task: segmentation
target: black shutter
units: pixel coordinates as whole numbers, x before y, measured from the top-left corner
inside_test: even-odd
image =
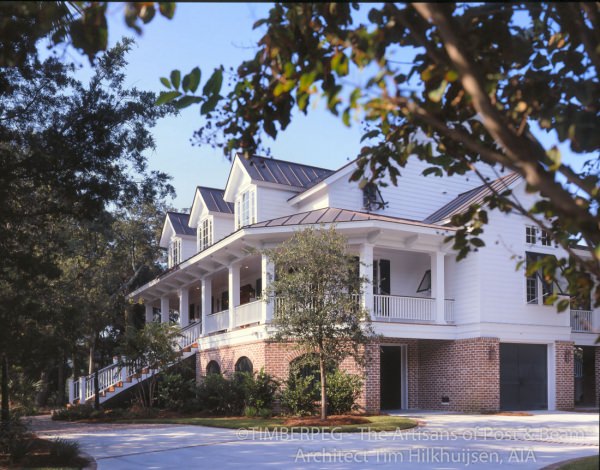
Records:
[[[380,276],[379,283],[380,289],[380,294],[385,295],[390,295],[390,260],[380,259],[379,262],[379,272]]]

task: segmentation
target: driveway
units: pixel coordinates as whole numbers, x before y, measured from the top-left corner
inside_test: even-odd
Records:
[[[42,436],[79,440],[83,450],[96,458],[99,469],[127,469],[242,468],[325,468],[329,469],[368,468],[397,469],[401,464],[408,468],[437,469],[501,469],[509,466],[521,469],[538,469],[558,461],[598,454],[599,425],[597,413],[534,412],[533,416],[514,416],[447,414],[431,412],[401,413],[419,420],[423,424],[414,430],[383,433],[367,432],[351,434],[333,433],[314,434],[306,430],[268,432],[238,431],[195,426],[103,424],[99,425],[56,423],[45,417],[36,418],[32,426]]]

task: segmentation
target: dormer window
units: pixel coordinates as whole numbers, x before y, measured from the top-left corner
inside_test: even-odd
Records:
[[[363,208],[368,211],[384,209],[386,204],[383,199],[379,189],[376,184],[372,182],[368,182],[362,189],[363,193]]]
[[[168,254],[168,267],[170,268],[180,263],[181,261],[181,239],[177,238],[173,238],[170,243]]]
[[[542,246],[551,246],[551,239],[547,231],[539,228],[535,226],[526,226],[525,229],[526,243],[532,245],[539,244]]]
[[[202,251],[212,245],[213,241],[213,228],[212,217],[207,217],[200,222],[197,229],[197,237],[198,251]]]
[[[236,216],[236,229],[255,223],[256,223],[256,201],[255,192],[253,189],[249,189],[240,194],[236,201],[236,206],[235,210]]]

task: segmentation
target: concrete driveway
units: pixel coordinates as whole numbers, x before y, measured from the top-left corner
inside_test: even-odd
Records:
[[[418,420],[423,424],[414,430],[383,433],[367,431],[355,434],[329,433],[315,434],[305,430],[270,432],[237,431],[195,426],[161,425],[73,425],[53,423],[46,418],[37,418],[33,425],[39,435],[79,440],[84,451],[96,458],[99,469],[121,469],[248,468],[340,469],[353,468],[392,468],[455,469],[463,468],[484,469],[501,469],[509,466],[521,469],[538,469],[559,461],[598,454],[599,425],[597,413],[535,412],[533,416],[500,416],[452,414],[421,412],[401,414]]]

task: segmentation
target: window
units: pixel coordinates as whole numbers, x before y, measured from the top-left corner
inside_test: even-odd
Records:
[[[241,356],[238,360],[235,365],[235,372],[244,372],[252,374],[253,372],[253,365],[249,358],[245,356]]]
[[[181,261],[181,240],[177,238],[171,240],[169,247],[168,260],[168,267],[170,268],[180,263]]]
[[[426,291],[431,291],[431,270],[426,270],[422,279],[421,280],[417,289],[417,293],[428,292]]]
[[[526,243],[534,245],[539,243],[543,246],[551,246],[551,239],[549,234],[546,230],[540,229],[535,226],[526,226]]]
[[[548,297],[555,293],[555,289],[558,294],[565,294],[556,282],[548,282],[545,278],[541,268],[529,274],[526,278],[526,300],[528,304],[544,304]],[[526,252],[526,262],[527,270],[528,272],[531,265],[545,257],[554,255],[547,255],[540,253]],[[541,299],[539,294],[541,291]]]
[[[390,295],[390,260],[382,259],[378,260],[374,260],[373,267],[373,288],[374,294],[385,295]]]
[[[384,209],[386,205],[378,188],[376,184],[372,182],[368,182],[362,189],[363,193],[363,208],[368,211],[375,210]]]
[[[240,228],[252,224],[256,222],[256,215],[255,190],[247,190],[240,195],[236,202],[236,228]]]
[[[213,225],[211,217],[207,217],[200,222],[197,229],[197,233],[198,251],[201,251],[209,247],[213,242]]]
[[[206,375],[215,374],[220,374],[221,370],[219,365],[216,361],[212,360],[207,364],[206,369]]]

